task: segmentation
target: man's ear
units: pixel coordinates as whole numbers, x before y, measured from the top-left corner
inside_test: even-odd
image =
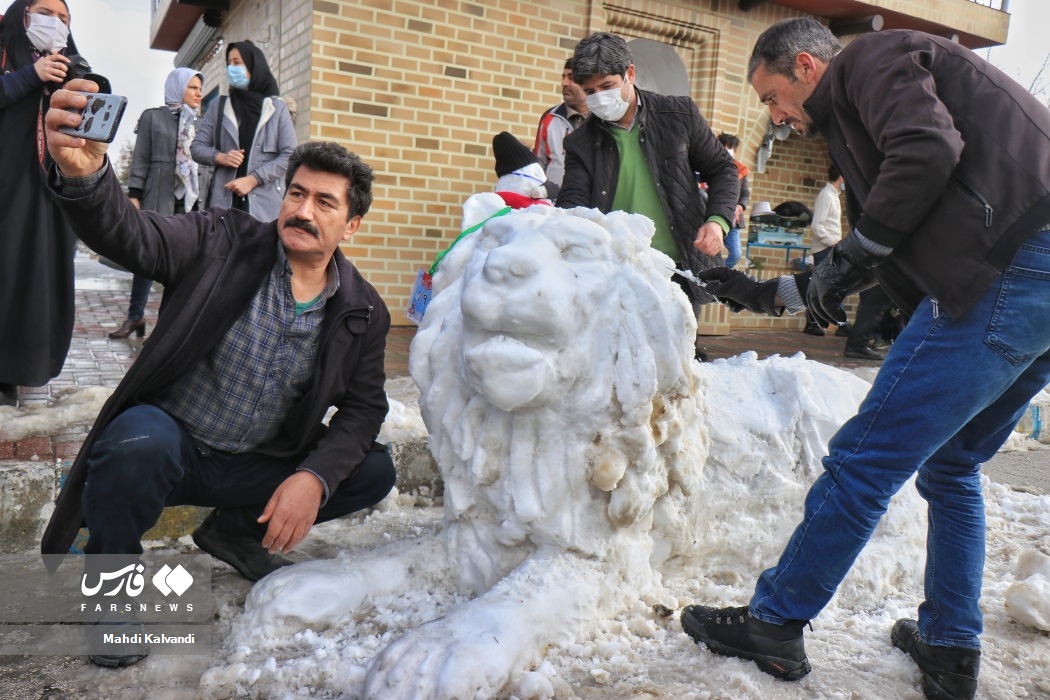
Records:
[[[805,83],[817,82],[822,72],[823,64],[811,54],[807,52],[800,52],[796,58],[796,67],[797,77]]]
[[[347,223],[341,238],[342,241],[348,241],[353,235],[359,227],[362,219],[362,216],[353,216]]]

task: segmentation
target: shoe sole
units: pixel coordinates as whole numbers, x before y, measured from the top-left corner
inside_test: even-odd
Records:
[[[125,668],[135,664],[148,657],[147,653],[142,655],[111,656],[89,655],[89,660],[93,663],[98,666],[109,668]]]
[[[931,676],[922,668],[912,652],[911,638],[900,633],[899,626],[895,624],[891,632],[891,641],[894,646],[907,654],[917,665],[922,675],[924,696],[929,700],[960,700],[959,696],[953,694],[945,689]]]
[[[779,679],[789,681],[797,681],[810,673],[811,667],[808,660],[797,661],[740,650],[723,644],[715,640],[706,637],[706,631],[703,626],[695,623],[692,618],[683,615],[680,620],[684,630],[696,643],[703,643],[711,652],[722,656],[739,658],[754,661],[762,671]]]

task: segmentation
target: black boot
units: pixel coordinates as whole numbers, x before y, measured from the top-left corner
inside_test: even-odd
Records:
[[[799,680],[810,672],[811,668],[806,657],[802,630],[808,621],[792,621],[782,625],[768,623],[752,617],[748,607],[725,608],[721,609],[696,605],[685,607],[681,615],[682,628],[697,642],[703,642],[713,653],[752,660],[756,662],[761,670],[783,680]]]
[[[293,561],[277,554],[270,554],[261,544],[266,528],[253,521],[245,508],[215,508],[192,534],[193,542],[203,551],[235,568],[243,577],[254,582],[282,567],[292,565]]]
[[[881,361],[885,359],[884,355],[867,346],[851,347],[847,345],[844,351],[844,356],[848,358]]]
[[[804,333],[816,336],[825,336],[826,332],[824,328],[815,322],[808,322],[803,330]]]
[[[975,695],[980,664],[980,649],[928,645],[921,640],[916,620],[902,619],[896,622],[892,630],[891,639],[894,646],[909,654],[921,670],[925,697],[931,700],[972,700]]]

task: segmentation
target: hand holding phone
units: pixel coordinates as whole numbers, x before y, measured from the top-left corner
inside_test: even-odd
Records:
[[[73,129],[82,122],[81,113],[85,111],[97,91],[97,83],[84,79],[71,79],[67,84],[68,89],[60,89],[51,95],[49,108],[44,118],[47,149],[61,173],[68,177],[82,177],[99,171],[105,163],[108,144],[61,132],[62,127]]]
[[[127,104],[127,98],[117,95],[83,92],[76,92],[87,99],[87,105],[83,110],[73,109],[67,110],[79,114],[82,118],[80,123],[77,127],[65,126],[60,126],[58,130],[68,135],[98,142],[111,143],[115,137],[121,119]]]

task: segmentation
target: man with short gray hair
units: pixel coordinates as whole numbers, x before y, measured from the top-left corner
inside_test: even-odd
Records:
[[[929,504],[924,601],[918,606],[918,619],[897,620],[890,639],[919,665],[927,698],[971,700],[975,694],[980,663],[981,595],[985,549],[984,507],[980,468],[1008,438],[1031,398],[1050,382],[1050,225],[1050,112],[1030,93],[970,50],[941,37],[913,31],[893,30],[863,35],[842,49],[828,28],[809,17],[781,21],[760,36],[751,58],[748,78],[775,124],[788,124],[802,135],[821,134],[846,183],[847,215],[853,229],[814,270],[805,295],[807,308],[825,322],[843,323],[842,297],[879,283],[911,319],[895,341],[858,412],[831,438],[823,472],[807,495],[804,515],[777,564],[760,575],[749,606],[727,608],[689,605],[680,616],[685,631],[714,652],[754,660],[764,672],[795,681],[810,671],[802,630],[828,604],[887,509],[891,497],[917,472],[916,489]],[[713,271],[709,292],[740,307],[775,313],[802,309],[790,278],[758,283],[733,270]]]

